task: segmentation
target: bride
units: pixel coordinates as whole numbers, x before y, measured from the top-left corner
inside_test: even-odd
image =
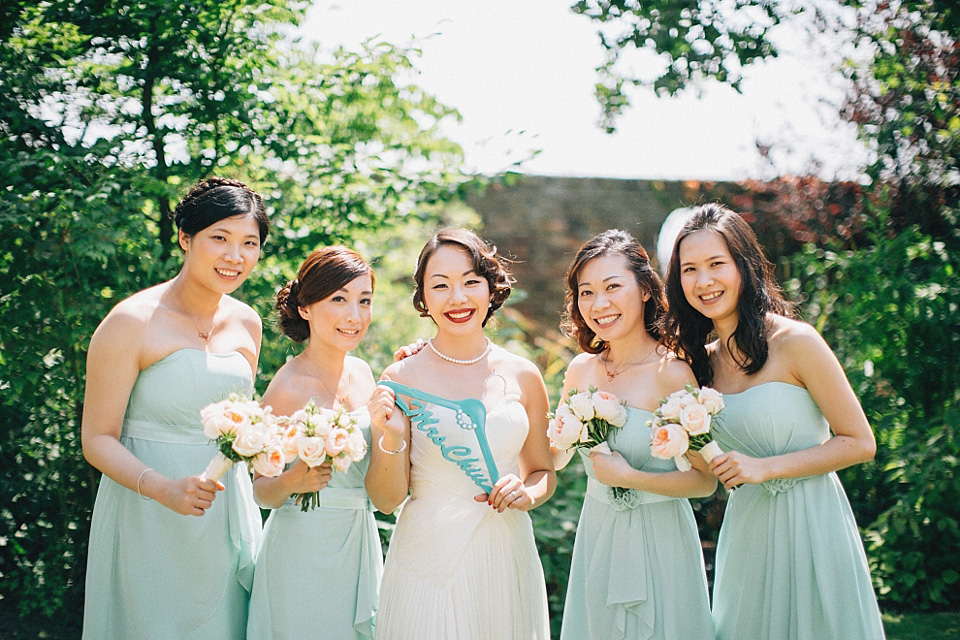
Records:
[[[470,231],[455,229],[438,232],[422,249],[415,272],[414,307],[436,323],[436,335],[423,350],[388,367],[382,378],[404,386],[379,388],[370,403],[372,455],[365,486],[377,509],[389,514],[408,498],[399,515],[386,560],[376,630],[377,639],[500,640],[504,638],[549,639],[549,627],[545,583],[528,512],[551,497],[556,479],[546,434],[547,392],[538,368],[532,363],[489,342],[482,328],[510,294],[511,279],[493,248]],[[451,442],[464,434],[462,414],[450,407],[469,406],[469,399],[481,401],[486,414],[485,428],[466,433],[473,460],[485,474],[490,472],[476,434],[485,434],[498,476],[486,492],[478,488],[477,471],[452,461]],[[412,423],[397,406],[415,403],[404,391],[421,392],[421,410]]]

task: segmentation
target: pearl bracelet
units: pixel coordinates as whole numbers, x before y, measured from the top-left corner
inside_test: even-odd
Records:
[[[141,482],[144,475],[148,472],[154,470],[151,468],[145,468],[141,473],[138,478],[137,483],[137,492],[140,497],[144,500],[151,500],[151,498],[142,494],[141,489]]]
[[[378,441],[378,446],[381,451],[386,454],[391,455],[396,455],[402,453],[406,448],[407,444],[405,439],[403,440],[401,445],[399,449],[395,450],[388,450],[384,447],[382,442],[384,437],[382,434]]]

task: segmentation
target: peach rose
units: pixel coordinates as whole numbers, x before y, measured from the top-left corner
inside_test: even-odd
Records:
[[[583,425],[572,411],[562,403],[554,417],[550,420],[547,432],[548,437],[552,446],[557,449],[566,450],[570,448],[576,444],[580,438]]]
[[[301,436],[298,441],[298,456],[311,468],[322,464],[326,458],[326,454],[324,446],[324,439],[320,437],[306,436]]]
[[[681,426],[691,435],[697,435],[709,432],[711,421],[711,417],[704,406],[698,403],[694,403],[682,408],[679,418]]]
[[[689,449],[689,435],[681,426],[673,423],[669,423],[653,427],[651,434],[651,452],[654,457],[667,460],[671,458],[676,458],[683,455]]]
[[[594,406],[596,417],[601,419],[616,427],[622,427],[626,422],[627,416],[627,412],[625,407],[615,395],[604,391],[597,391],[592,394],[592,401]]]
[[[264,452],[254,457],[251,462],[254,470],[260,475],[270,477],[276,477],[282,473],[286,464],[285,455],[282,447],[278,444],[274,444],[267,447]]]
[[[326,453],[331,457],[337,456],[346,449],[349,438],[349,432],[345,429],[338,427],[333,427],[329,432],[324,439]]]

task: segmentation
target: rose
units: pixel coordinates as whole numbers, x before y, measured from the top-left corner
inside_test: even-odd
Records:
[[[681,410],[679,418],[681,426],[691,435],[697,435],[709,432],[710,428],[711,418],[704,405],[697,403],[693,403],[685,407]]]
[[[323,413],[309,414],[306,422],[307,428],[311,430],[313,434],[318,437],[325,438],[329,433],[331,429],[331,423],[330,416]]]
[[[252,459],[251,463],[255,471],[262,476],[275,477],[279,475],[283,472],[286,462],[285,455],[282,447],[278,444],[272,444],[262,453],[256,456]]]
[[[591,399],[592,394],[589,392],[581,392],[569,396],[567,403],[570,409],[581,422],[586,422],[594,418],[594,408]]]
[[[328,456],[334,457],[343,452],[347,445],[349,437],[349,433],[345,428],[336,427],[331,429],[325,438],[325,449]]]
[[[333,468],[337,471],[342,472],[347,471],[351,465],[352,461],[350,457],[345,455],[341,455],[333,458],[332,463]]]
[[[689,449],[689,436],[686,430],[679,425],[672,423],[657,425],[652,429],[651,438],[651,452],[653,456],[662,459],[679,458]]]
[[[322,464],[326,458],[325,443],[323,438],[311,436],[301,436],[298,441],[298,456],[311,468]]]
[[[695,404],[699,404],[696,395],[691,391],[680,392],[680,403],[681,409],[691,405]]]
[[[723,400],[722,394],[714,389],[707,387],[702,387],[699,392],[698,397],[699,404],[702,404],[711,415],[717,415],[725,406]]]
[[[682,407],[681,404],[681,397],[682,393],[673,393],[666,398],[657,411],[656,414],[666,420],[673,420],[678,418]]]
[[[552,445],[557,449],[566,450],[573,446],[580,438],[584,426],[568,407],[562,404],[558,409],[555,415],[550,421],[548,427],[548,437]]]
[[[365,457],[367,448],[363,434],[358,430],[356,430],[350,434],[346,449],[348,455],[352,461],[357,462],[361,460]]]
[[[604,420],[610,424],[617,427],[621,427],[626,423],[627,413],[625,408],[615,395],[602,391],[597,391],[592,394],[592,400],[594,407],[596,417]]]
[[[201,421],[203,425],[203,434],[213,441],[222,435],[235,434],[245,423],[249,423],[248,416],[234,407],[238,404],[229,399],[209,405],[201,410]]]
[[[336,426],[344,429],[349,430],[354,423],[354,418],[348,413],[342,410],[337,417],[336,422]]]
[[[285,458],[285,463],[291,463],[296,459],[299,453],[297,443],[301,435],[300,424],[292,419],[285,417],[276,417],[277,431],[277,436]]]
[[[233,450],[242,457],[251,457],[263,451],[270,442],[270,435],[262,424],[252,424],[240,430],[232,444]]]

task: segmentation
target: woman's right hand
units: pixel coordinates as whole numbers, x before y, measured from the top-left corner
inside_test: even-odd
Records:
[[[183,515],[203,516],[212,504],[216,496],[216,492],[225,489],[224,485],[220,482],[208,479],[201,479],[198,475],[171,480],[165,480],[156,493],[156,499],[159,503],[177,513]],[[144,485],[148,480],[150,473],[143,480]],[[154,474],[154,482],[159,474]]]
[[[426,342],[422,339],[417,339],[415,342],[401,347],[394,353],[394,362],[398,362],[406,358],[418,353],[426,346]]]
[[[382,432],[386,442],[400,446],[400,442],[405,439],[406,431],[406,425],[401,412],[397,407],[395,401],[395,394],[393,390],[379,384],[367,405],[372,424]]]
[[[314,467],[310,467],[299,457],[294,464],[282,474],[284,490],[289,492],[289,494],[318,492],[324,489],[332,478],[332,463],[329,458],[323,463]]]

